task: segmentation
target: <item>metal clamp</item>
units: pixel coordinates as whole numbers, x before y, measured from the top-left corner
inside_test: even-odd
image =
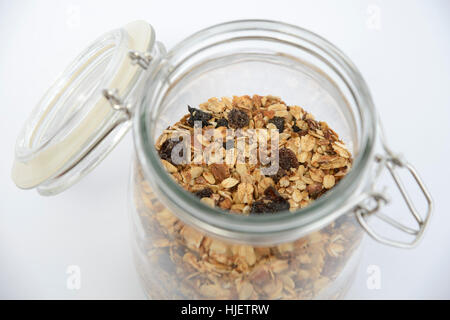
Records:
[[[400,156],[394,154],[386,144],[381,125],[379,125],[382,133],[381,137],[386,156],[377,155],[375,159],[378,165],[374,182],[370,191],[365,199],[355,209],[355,214],[357,219],[361,225],[372,238],[382,243],[396,247],[405,248],[413,248],[419,243],[423,235],[431,217],[433,208],[433,201],[429,192],[424,183],[413,166],[407,162]],[[408,208],[418,225],[417,229],[411,228],[384,214],[377,211],[390,201],[384,193],[375,192],[375,186],[378,179],[382,172],[386,167],[398,188]],[[407,169],[418,185],[426,200],[427,204],[427,210],[423,217],[417,210],[407,192],[404,185],[397,172],[401,168]],[[372,229],[368,223],[367,217],[374,214],[388,224],[407,234],[414,236],[413,240],[409,242],[395,240],[381,236]]]
[[[137,64],[141,67],[146,70],[149,66],[153,58],[149,53],[145,52],[144,53],[136,51],[130,51],[129,54],[128,54],[131,60],[133,65]]]
[[[121,98],[118,95],[118,90],[116,89],[104,89],[102,92],[103,96],[108,100],[111,105],[111,107],[115,110],[123,112],[126,115],[127,119],[131,119],[131,115],[130,111],[128,107],[124,105]]]

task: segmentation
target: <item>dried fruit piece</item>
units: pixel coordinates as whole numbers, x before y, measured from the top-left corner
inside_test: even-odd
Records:
[[[264,200],[253,202],[250,213],[274,213],[280,211],[289,210],[290,206],[288,201],[281,196],[273,186],[269,186],[264,192],[265,197]]]
[[[188,110],[190,114],[190,116],[187,121],[188,125],[194,128],[195,122],[201,122],[201,126],[204,127],[209,125],[208,121],[212,119],[212,115],[201,110],[188,106]]]
[[[224,127],[228,128],[228,120],[224,118],[221,118],[217,120],[216,127]]]
[[[286,170],[288,170],[291,168],[297,168],[299,167],[299,163],[295,154],[293,151],[287,148],[281,148],[279,151],[279,163],[280,167]]]
[[[277,128],[280,133],[284,131],[285,123],[285,119],[284,117],[280,117],[276,116],[269,120],[269,123],[273,123]]]
[[[284,168],[279,168],[279,169],[275,175],[270,176],[276,184],[277,183],[278,183],[281,178],[287,174],[286,170],[282,169]]]
[[[229,126],[236,129],[246,127],[249,123],[249,118],[247,114],[243,111],[240,110],[236,108],[234,108],[229,112],[228,116],[228,120]]]
[[[183,143],[182,142],[173,140],[174,139],[167,139],[161,146],[159,152],[158,152],[161,159],[171,162],[172,162],[172,151],[175,146],[179,143]],[[182,157],[183,157],[183,150],[182,148],[179,152],[179,156]]]
[[[284,200],[278,192],[273,186],[269,186],[264,192],[265,198],[268,200],[274,201],[278,201],[281,197]]]
[[[198,197],[198,198],[202,198],[209,197],[213,194],[213,191],[208,187],[206,188],[205,188],[194,193],[194,195]]]

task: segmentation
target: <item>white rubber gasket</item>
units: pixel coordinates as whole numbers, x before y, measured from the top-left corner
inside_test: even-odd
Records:
[[[99,95],[98,100],[94,105],[85,118],[62,140],[49,146],[25,161],[22,161],[16,157],[13,164],[12,173],[12,179],[18,187],[25,189],[33,188],[53,177],[63,168],[79,154],[88,141],[95,133],[98,128],[104,123],[105,119],[111,111],[111,105],[103,96]],[[149,24],[143,21],[135,21],[125,26],[124,29],[129,37],[129,51],[146,52],[152,38],[152,30]],[[137,72],[141,70],[138,64],[133,65],[127,55],[119,64],[118,71],[105,89],[116,89],[120,97],[128,88],[132,82]],[[84,69],[94,59],[90,59],[89,61],[80,67],[80,70]]]

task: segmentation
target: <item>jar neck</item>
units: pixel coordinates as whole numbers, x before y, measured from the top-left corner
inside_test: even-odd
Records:
[[[221,24],[201,31],[186,39],[169,52],[164,61],[155,72],[139,105],[134,124],[134,134],[138,158],[146,178],[163,203],[184,222],[192,225],[211,235],[231,241],[249,243],[256,245],[269,245],[293,240],[325,226],[354,207],[359,195],[364,187],[363,183],[369,171],[374,149],[374,142],[376,135],[376,119],[374,107],[367,87],[359,72],[346,56],[329,42],[306,30],[279,22],[255,20],[248,20]],[[312,58],[307,62],[327,79],[332,78],[330,82],[335,84],[339,91],[352,106],[351,118],[357,122],[354,132],[358,137],[355,148],[357,152],[351,170],[334,188],[299,212],[284,212],[273,215],[265,215],[249,216],[229,214],[205,204],[189,193],[184,191],[167,173],[161,163],[154,145],[157,137],[156,129],[164,100],[177,82],[190,75],[190,71],[203,64],[214,61],[207,66],[212,67],[227,60],[214,59],[219,55],[224,56],[238,54],[258,54],[272,49],[276,51],[271,55],[283,54],[297,64],[305,61],[305,54]]]

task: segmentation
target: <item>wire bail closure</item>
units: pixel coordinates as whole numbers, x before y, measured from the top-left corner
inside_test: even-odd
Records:
[[[400,155],[393,153],[391,149],[387,146],[381,122],[379,122],[381,134],[381,141],[386,155],[376,155],[375,160],[378,164],[374,181],[371,187],[371,191],[368,192],[366,196],[357,206],[354,211],[357,219],[360,224],[372,238],[384,244],[400,248],[413,248],[419,243],[429,222],[433,209],[434,203],[430,194],[423,181],[414,167],[410,164]],[[387,204],[390,200],[384,192],[375,192],[376,183],[382,172],[387,167],[408,208],[418,225],[418,229],[413,229],[382,213],[378,212],[381,207]],[[419,214],[407,192],[404,185],[396,171],[402,168],[407,169],[414,179],[422,192],[427,202],[427,209],[424,218]],[[404,241],[400,241],[387,238],[375,232],[369,224],[367,218],[374,214],[386,223],[403,232],[416,237],[410,242]],[[373,204],[369,206],[368,202]]]

